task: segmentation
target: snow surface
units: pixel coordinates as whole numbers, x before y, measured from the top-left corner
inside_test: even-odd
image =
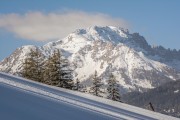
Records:
[[[178,93],[179,91],[180,90],[175,90],[174,93]]]
[[[0,100],[0,119],[3,120],[81,120],[79,119],[86,120],[95,120],[102,119],[106,120],[111,119],[113,118],[105,115],[102,115],[98,113],[89,111],[90,110],[81,109],[72,105],[61,102],[56,101],[43,96],[39,96],[39,95],[16,88],[2,84],[0,84],[1,94],[1,96],[3,96]]]
[[[0,106],[1,104],[0,111],[0,119],[16,120],[23,119],[29,120],[33,119],[34,120],[38,119],[49,120],[63,119],[70,120],[74,119],[99,120],[103,120],[107,119],[109,120],[113,119],[137,120],[179,120],[176,118],[146,110],[136,107],[121,103],[94,96],[65,89],[46,85],[32,81],[10,75],[4,73],[0,73],[0,85],[1,93]]]

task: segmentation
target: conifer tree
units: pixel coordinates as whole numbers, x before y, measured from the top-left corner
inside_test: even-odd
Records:
[[[32,75],[32,70],[30,69],[32,64],[32,60],[31,62],[32,59],[30,58],[26,58],[23,64],[23,68],[20,74],[21,74],[21,76],[27,79],[31,79],[33,74]]]
[[[96,96],[102,97],[101,94],[102,93],[104,92],[101,90],[102,85],[103,85],[100,78],[97,76],[97,72],[96,70],[93,78],[93,84],[91,88],[90,89],[90,93],[91,93]]]
[[[108,81],[108,88],[107,86],[108,97],[106,98],[116,101],[120,101],[121,103],[120,99],[120,95],[118,87],[117,80],[116,80],[114,75],[112,74],[111,74]]]
[[[73,84],[72,70],[70,69],[70,65],[67,59],[61,59],[62,62],[61,63],[60,75],[61,75],[60,87],[66,88],[69,89],[73,89],[74,82]]]
[[[36,81],[42,82],[40,81],[43,79],[42,76],[42,58],[41,53],[36,49],[37,50],[32,50],[31,48],[29,55],[25,60],[23,64],[23,68],[21,73],[22,77]]]
[[[82,89],[80,91],[85,93],[89,91],[87,91],[87,86],[86,85],[82,85]]]
[[[44,59],[43,61],[43,56],[40,51],[36,48],[35,50],[32,50],[31,54],[32,54],[34,62],[35,62],[34,65],[33,67],[32,65],[33,73],[33,80],[40,82],[44,81],[43,80],[43,63]]]
[[[44,81],[47,85],[48,84],[61,87],[71,89],[73,88],[73,84],[72,75],[71,76],[72,71],[69,68],[69,64],[67,60],[62,58],[62,57],[59,50],[55,50],[53,53],[46,62],[45,66],[44,75],[45,73],[44,77]]]
[[[50,66],[51,68],[50,61],[50,57],[44,62],[43,69],[43,81],[42,82],[46,84],[51,85],[50,71]]]
[[[73,90],[75,90],[80,91],[81,87],[82,89],[82,84],[81,86],[79,79],[77,78],[74,85]]]
[[[58,55],[57,51],[54,51],[52,55],[51,55],[49,59],[47,68],[46,69],[48,70],[49,74],[50,84],[56,86],[60,86],[61,76],[60,69],[61,71],[61,63],[60,65],[61,58],[60,57],[62,56]]]

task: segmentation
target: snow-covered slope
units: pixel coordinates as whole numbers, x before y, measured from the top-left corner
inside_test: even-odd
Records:
[[[176,118],[146,110],[136,107],[117,102],[94,96],[64,89],[50,86],[35,82],[24,79],[3,73],[0,73],[0,83],[1,93],[0,106],[1,104],[0,111],[0,119],[11,119],[15,120],[24,119],[30,120],[32,119],[37,120],[41,119],[46,120],[54,119],[52,120],[64,119],[69,120],[73,119],[100,120],[111,120],[116,119],[121,120],[179,120]]]
[[[70,34],[64,39],[53,42],[48,43],[45,45],[37,48],[44,54],[44,58],[51,54],[54,49],[60,49],[65,57],[68,58],[74,70],[74,77],[79,79],[83,84],[89,87],[92,81],[91,77],[97,69],[98,73],[98,76],[102,77],[105,84],[108,77],[110,73],[114,73],[114,74],[119,82],[121,92],[124,93],[132,91],[146,91],[146,89],[150,89],[158,86],[169,81],[175,80],[179,78],[180,74],[179,70],[174,67],[179,65],[180,61],[179,59],[175,59],[172,57],[168,58],[169,61],[173,60],[177,62],[168,62],[161,52],[156,52],[162,49],[153,48],[149,46],[145,39],[137,33],[130,34],[129,31],[124,29],[110,26],[102,27],[98,26],[94,26],[86,29],[80,29]],[[29,53],[30,49],[35,49],[37,46],[24,46],[19,48],[9,57],[3,60],[0,64],[0,70],[6,72],[13,73],[18,73],[21,69],[22,63]]]

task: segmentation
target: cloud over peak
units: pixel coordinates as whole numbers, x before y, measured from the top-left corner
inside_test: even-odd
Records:
[[[19,37],[25,39],[37,41],[43,41],[54,40],[62,38],[79,28],[85,28],[96,25],[103,26],[107,26],[109,25],[114,26],[118,26],[128,28],[128,23],[124,20],[120,18],[114,18],[108,15],[99,13],[90,13],[79,11],[65,11],[67,12],[53,13],[32,12],[29,12],[25,14],[15,14],[17,13],[9,14],[1,14],[0,17],[0,29],[5,29]]]

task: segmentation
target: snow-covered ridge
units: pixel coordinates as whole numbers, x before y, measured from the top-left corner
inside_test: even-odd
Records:
[[[175,54],[180,54],[177,52],[168,52],[161,47],[157,48],[153,48],[149,46],[145,38],[137,33],[129,33],[129,31],[122,28],[115,27],[111,26],[104,26],[106,27],[98,26],[94,26],[86,29],[79,29],[69,35],[63,39],[45,44],[44,46],[37,47],[42,53],[46,57],[51,54],[54,49],[60,49],[62,53],[70,62],[74,71],[74,79],[78,78],[82,83],[88,87],[92,86],[91,85],[91,77],[97,69],[98,73],[98,76],[102,77],[105,84],[110,73],[114,74],[119,82],[120,90],[122,94],[133,91],[139,91],[143,92],[147,90],[158,86],[169,81],[175,80],[180,78],[180,71],[176,68],[180,67],[180,58]],[[18,73],[21,69],[23,61],[27,56],[29,49],[34,49],[34,46],[26,46],[19,48],[9,57],[0,63],[0,70],[6,72],[14,74]],[[173,54],[176,58],[172,57]],[[171,55],[169,58],[168,55]]]
[[[0,84],[9,84],[7,85],[13,86],[24,91],[29,92],[33,94],[35,94],[39,96],[47,97],[47,99],[52,99],[59,102],[64,102],[71,105],[79,107],[82,109],[88,109],[88,110],[93,112],[97,112],[106,116],[111,116],[113,120],[114,119],[117,119],[138,120],[142,119],[151,120],[159,119],[157,120],[176,120],[177,118],[172,117],[158,113],[157,113],[139,108],[121,103],[94,96],[73,91],[68,90],[54,87],[31,81],[18,77],[17,77],[3,73],[0,73]]]

